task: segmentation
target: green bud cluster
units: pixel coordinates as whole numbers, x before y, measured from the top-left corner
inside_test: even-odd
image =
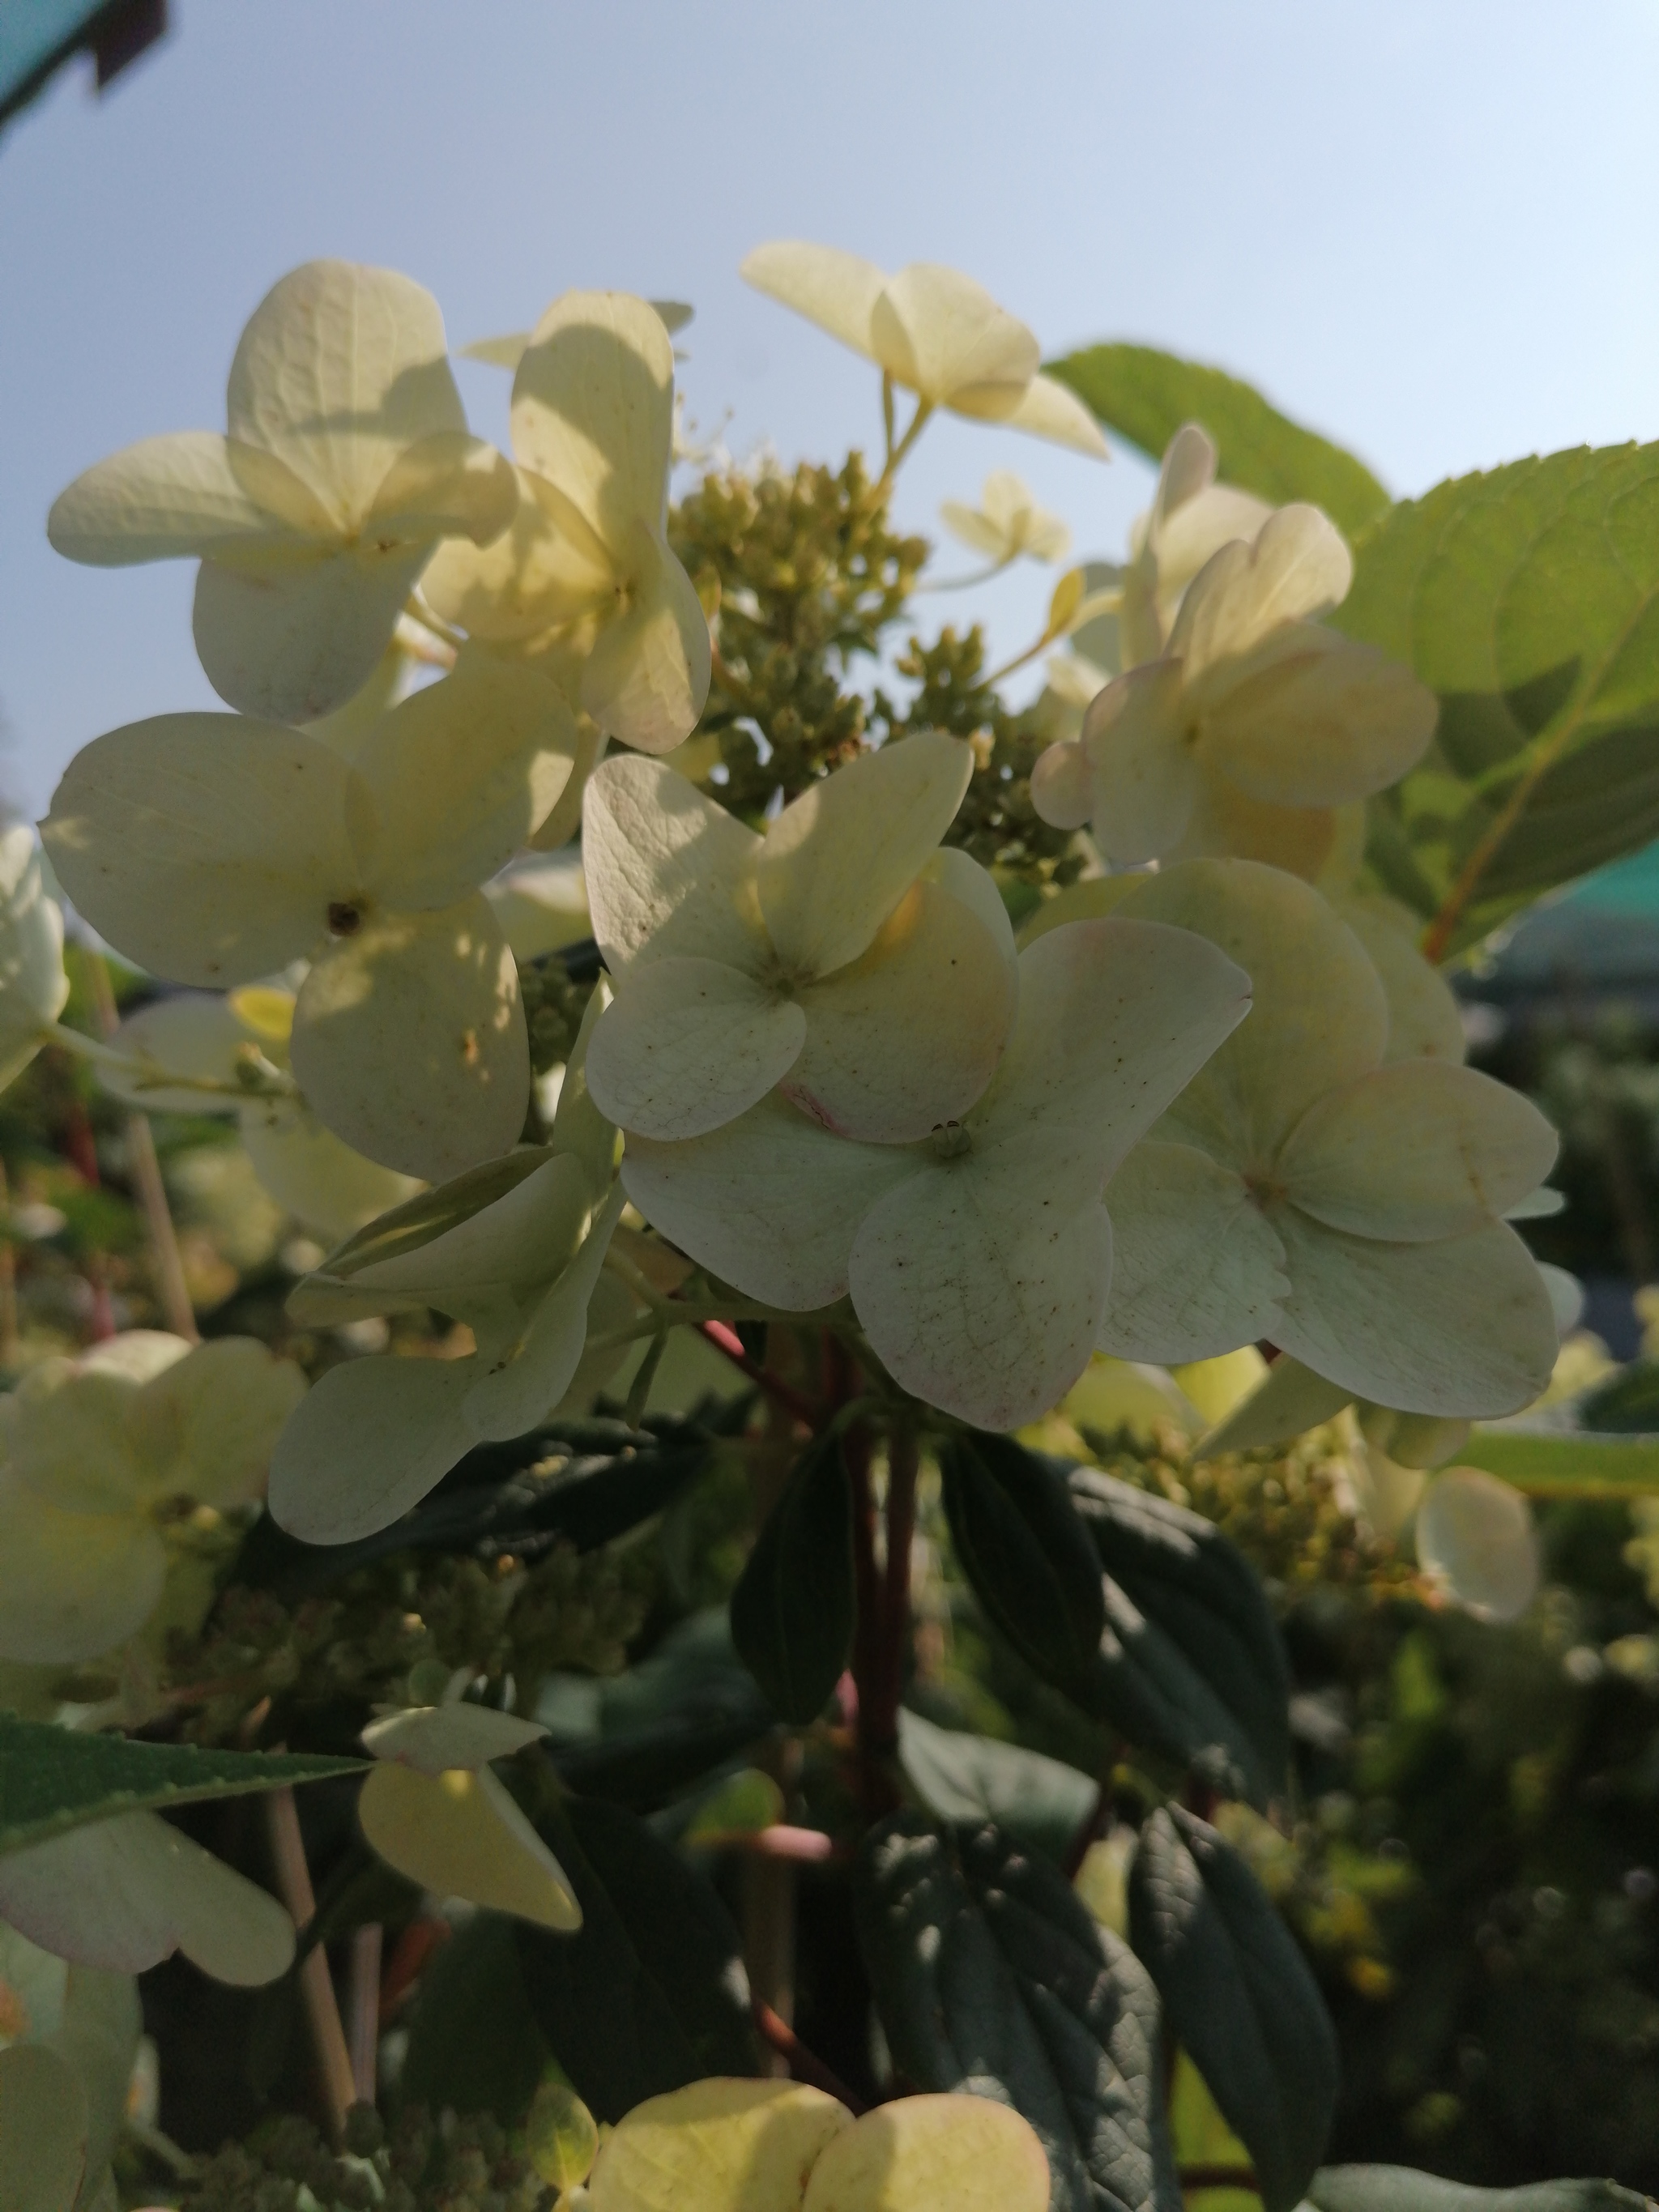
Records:
[[[388,2126],[370,2106],[358,2106],[347,2117],[345,2154],[335,2155],[309,2120],[286,2115],[261,2124],[245,2144],[229,2143],[202,2164],[185,2202],[186,2212],[536,2212],[552,2204],[555,2194],[510,2145],[507,2132],[489,2114],[460,2118],[448,2112],[435,2122],[422,2106],[407,2106]]]
[[[520,990],[528,1030],[532,1068],[538,1075],[568,1061],[595,983],[572,981],[561,957],[556,953],[520,963],[518,971]]]

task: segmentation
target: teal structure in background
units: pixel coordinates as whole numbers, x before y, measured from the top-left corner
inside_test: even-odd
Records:
[[[119,71],[163,33],[167,27],[166,0],[6,0],[0,7],[0,128],[42,89],[56,71],[82,51],[92,53],[97,87],[101,91]]]
[[[1467,987],[1474,995],[1511,1000],[1580,994],[1659,993],[1659,843],[1583,877],[1559,896],[1529,913],[1486,959],[1474,963]]]

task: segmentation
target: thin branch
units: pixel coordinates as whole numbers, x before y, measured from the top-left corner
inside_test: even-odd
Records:
[[[374,2104],[376,2098],[383,1929],[378,1922],[357,1927],[351,1938],[348,2003],[350,2025],[349,2051],[357,2102]]]
[[[342,2137],[346,2115],[357,2096],[353,2065],[329,1969],[325,1946],[314,1945],[298,1969],[299,1984],[313,2039],[319,2081],[335,2140]],[[292,1787],[284,1787],[265,1794],[264,1806],[279,1893],[298,1929],[302,1931],[315,1917],[316,1904]]]
[[[823,2062],[805,2047],[793,2031],[771,2008],[757,1998],[751,2001],[751,2011],[757,2030],[767,2044],[786,2059],[795,2078],[837,2099],[859,2118],[869,2109]]]
[[[773,1401],[809,1427],[815,1427],[819,1411],[788,1383],[750,1357],[735,1331],[721,1320],[705,1320],[697,1325],[703,1337],[761,1389]]]

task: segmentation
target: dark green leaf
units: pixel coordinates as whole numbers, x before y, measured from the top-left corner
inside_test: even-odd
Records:
[[[730,1601],[732,1643],[778,1717],[801,1726],[818,1717],[848,1662],[856,1615],[853,1552],[851,1492],[838,1438],[803,1453],[761,1529]]]
[[[1091,1530],[1105,1578],[1107,1630],[1080,1704],[1134,1743],[1200,1766],[1216,1785],[1262,1805],[1284,1790],[1289,1760],[1289,1673],[1279,1635],[1259,1578],[1237,1550],[1202,1517],[1091,1468],[1071,1471],[1072,1498]]]
[[[1305,500],[1321,507],[1344,532],[1352,535],[1389,506],[1389,494],[1364,465],[1337,445],[1284,416],[1249,385],[1220,371],[1148,347],[1110,343],[1089,348],[1048,365],[1048,373],[1070,386],[1103,423],[1156,462],[1183,422],[1197,421],[1217,443],[1222,480],[1277,504]]]
[[[146,1808],[167,1809],[186,1802],[260,1791],[320,1778],[362,1771],[366,1760],[308,1754],[261,1754],[139,1742],[117,1735],[82,1732],[0,1714],[0,1853],[21,1849],[92,1820]]]
[[[1350,2165],[1320,2169],[1308,2188],[1308,2201],[1320,2212],[1644,2212],[1650,2200],[1607,2179],[1587,2179],[1544,2181],[1510,2189],[1478,2188],[1401,2166]]]
[[[409,2025],[410,2039],[398,2084],[401,2097],[422,2102],[434,2112],[489,2111],[507,2127],[520,2124],[550,2056],[550,2047],[532,2009],[520,1964],[514,1920],[504,1914],[482,1911],[435,1954],[422,1971]]]
[[[1636,1361],[1607,1381],[1588,1390],[1580,1401],[1578,1410],[1581,1425],[1589,1431],[1623,1435],[1659,1435],[1659,1359],[1645,1358]]]
[[[938,1726],[914,1712],[902,1711],[899,1717],[899,1757],[903,1773],[927,1809],[941,1820],[955,1823],[994,1820],[1018,1843],[1060,1862],[1097,1801],[1097,1784],[1085,1774],[1064,1762],[1011,1743]]]
[[[941,1453],[943,1502],[957,1558],[982,1608],[1011,1644],[1044,1680],[1074,1692],[1093,1668],[1105,1622],[1101,1575],[1090,1537],[1070,1499],[1063,1472],[1008,1437],[973,1432],[952,1438]]]
[[[854,1875],[854,1907],[872,1987],[897,2069],[923,2091],[984,2094],[1014,2105],[1041,2136],[1053,2171],[1052,2212],[1178,2212],[1182,2202],[1164,2120],[1157,1995],[1133,1954],[1097,1924],[1057,1869],[1023,1852],[994,1825],[944,1832],[908,1812],[886,1821],[867,1838]]]
[[[516,1924],[519,1951],[531,2010],[574,2087],[599,2119],[614,2122],[641,2100],[709,2075],[752,2075],[758,2070],[738,1935],[719,1898],[707,1881],[634,1815],[617,1806],[579,1797],[539,1808],[536,1824],[561,1861],[584,1911],[583,1926],[573,1936],[556,1935],[523,1922]]]
[[[1318,1987],[1299,1949],[1246,1863],[1210,1826],[1179,1808],[1156,1810],[1143,1827],[1128,1880],[1129,1940],[1158,1989],[1172,2035],[1188,2048],[1224,2119],[1249,2150],[1266,2212],[1289,2212],[1298,2203],[1326,2147],[1340,2081],[1336,2039]]]
[[[1455,952],[1542,893],[1659,835],[1659,446],[1574,450],[1451,481],[1392,509],[1359,538],[1355,586],[1333,622],[1410,664],[1442,701],[1437,738],[1419,767],[1372,805],[1371,865],[1387,885],[1426,915],[1440,915],[1434,951]]]
[[[1533,1496],[1581,1498],[1645,1496],[1659,1491],[1659,1435],[1595,1432],[1576,1427],[1561,1408],[1547,1408],[1541,1414],[1474,1428],[1457,1455],[1458,1463],[1487,1471]]]

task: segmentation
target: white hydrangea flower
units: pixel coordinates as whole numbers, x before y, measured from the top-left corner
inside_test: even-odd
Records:
[[[1121,573],[1121,599],[1118,617],[1123,667],[1158,659],[1165,652],[1185,591],[1216,552],[1234,540],[1252,544],[1274,510],[1267,501],[1216,481],[1219,454],[1213,442],[1199,424],[1188,423],[1178,429],[1164,454],[1152,507],[1132,527],[1130,560]]]
[[[837,248],[782,240],[757,247],[744,259],[739,272],[750,285],[806,317],[833,337],[878,364],[888,377],[929,406],[1027,431],[1103,459],[1108,451],[1094,417],[1067,387],[1040,372],[1041,352],[1036,337],[969,277],[937,264],[912,264],[891,277],[862,258]]]
[[[0,829],[0,1091],[13,1083],[32,1060],[67,1000],[69,986],[63,963],[64,929],[61,911],[47,892],[34,834],[26,823],[10,823]]]
[[[511,465],[490,446],[470,435],[447,361],[441,313],[428,292],[397,273],[325,259],[302,264],[272,288],[244,330],[229,374],[227,434],[190,431],[144,440],[88,470],[53,504],[47,534],[60,554],[90,565],[121,565],[173,557],[199,557],[193,630],[204,668],[219,695],[243,713],[283,721],[313,720],[343,705],[372,676],[411,589],[440,539],[459,536],[487,545],[512,522],[519,495]]]
[[[994,471],[987,475],[977,509],[951,500],[942,503],[939,514],[946,527],[958,541],[1002,568],[1024,555],[1049,564],[1063,559],[1071,543],[1071,534],[1063,520],[1041,507],[1023,479],[1010,471]]]
[[[1542,1556],[1528,1499],[1513,1486],[1482,1469],[1455,1466],[1445,1468],[1429,1483],[1416,1512],[1414,1538],[1419,1565],[1459,1605],[1481,1620],[1507,1621],[1519,1617],[1535,1598],[1542,1581]]]
[[[90,2212],[100,2197],[125,2118],[143,2026],[137,1984],[134,1976],[70,1963],[39,1948],[17,1931],[0,1923],[0,1982],[9,1999],[0,2034],[0,2204],[18,2205],[21,2212],[70,2212],[77,2200]],[[57,2160],[75,2181],[53,2198],[48,2192],[33,2198],[18,2180],[20,2150],[33,2182]]]

